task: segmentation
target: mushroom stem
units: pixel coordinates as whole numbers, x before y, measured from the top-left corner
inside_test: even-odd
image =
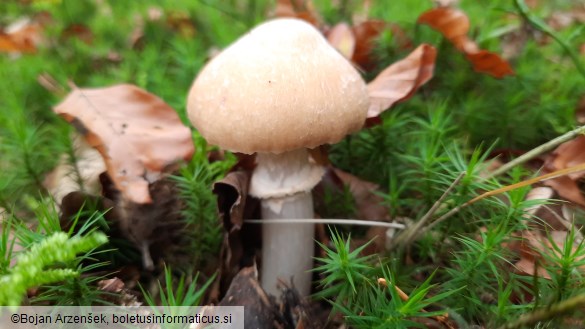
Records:
[[[310,292],[312,275],[310,271],[313,265],[315,224],[311,223],[303,224],[262,224],[262,231],[263,246],[262,251],[262,263],[261,286],[270,294],[279,296],[277,285],[279,279],[287,282],[291,281],[302,296],[307,296]],[[266,219],[309,218],[313,217],[313,204],[311,192],[306,192],[279,199],[267,199],[262,201],[262,216]],[[279,213],[273,210],[280,208]]]
[[[320,180],[324,172],[322,167],[309,161],[309,155],[306,149],[299,149],[280,154],[258,153],[256,161],[257,166],[252,176],[249,194],[262,199],[262,219],[287,219],[314,218],[311,190]],[[263,239],[261,285],[268,293],[278,296],[277,283],[279,279],[287,282],[292,279],[295,286],[300,293],[305,296],[310,293],[311,281],[311,273],[308,271],[312,268],[314,247],[314,223],[303,224],[292,223],[290,224],[263,224]]]

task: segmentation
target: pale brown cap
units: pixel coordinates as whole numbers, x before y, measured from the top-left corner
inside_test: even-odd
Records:
[[[257,26],[219,54],[204,67],[194,82],[189,94],[187,107],[190,120],[208,142],[231,151],[244,153],[265,152],[279,153],[300,148],[312,148],[323,144],[336,143],[349,133],[359,130],[365,122],[369,101],[366,85],[358,72],[341,54],[336,51],[314,27],[298,19],[276,19]]]

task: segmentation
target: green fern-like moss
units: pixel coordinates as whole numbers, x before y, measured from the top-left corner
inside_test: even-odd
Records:
[[[103,233],[95,232],[86,236],[75,236],[70,238],[66,233],[61,232],[57,232],[38,243],[32,246],[32,248],[18,257],[18,261],[14,268],[6,275],[0,277],[0,305],[9,305],[14,306],[20,304],[23,296],[28,288],[33,287],[52,282],[56,282],[80,275],[77,271],[70,269],[54,269],[46,270],[45,268],[50,265],[61,262],[66,262],[75,259],[77,254],[91,250],[107,242],[107,238]]]

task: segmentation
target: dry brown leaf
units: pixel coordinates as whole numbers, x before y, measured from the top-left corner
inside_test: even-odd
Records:
[[[552,172],[585,163],[585,136],[580,136],[572,140],[562,144],[547,157],[544,165],[545,173]],[[577,182],[585,176],[585,172],[579,172],[560,177],[545,181],[544,184],[553,188],[563,198],[585,207],[585,198],[579,188]]]
[[[565,204],[558,202],[545,204],[540,203],[526,208],[523,216],[531,221],[530,227],[542,232],[546,232],[552,230],[562,230],[560,231],[571,230],[573,214],[569,204]],[[556,195],[554,189],[544,186],[539,186],[530,190],[525,199],[526,201],[535,200],[547,200],[554,199]]]
[[[86,25],[80,24],[72,24],[63,30],[61,37],[65,39],[76,38],[89,45],[93,44],[93,37],[94,39],[93,32]]]
[[[370,98],[370,105],[367,116],[369,118],[375,118],[398,102],[408,99],[414,94],[419,87],[427,82],[432,78],[433,74],[436,56],[436,49],[432,46],[426,44],[422,44],[407,57],[391,65],[380,73],[375,79],[368,84],[368,91]]]
[[[137,297],[131,293],[132,292],[128,289],[123,281],[117,277],[113,277],[115,278],[101,280],[97,282],[97,287],[98,291],[102,291],[105,293],[102,297],[106,300],[116,305],[125,306],[140,306],[143,304],[138,301]]]
[[[341,193],[346,186],[349,190],[355,203],[355,214],[337,214],[338,218],[347,218],[347,216],[355,216],[355,218],[363,220],[390,221],[391,217],[388,208],[385,206],[383,198],[376,193],[381,189],[378,185],[361,179],[355,176],[334,167],[328,166],[325,174],[320,182],[313,191],[314,202],[317,213],[321,212],[320,216],[329,209],[324,208],[325,203],[323,201],[326,191],[332,191],[336,193]],[[387,228],[377,227],[368,228],[367,234],[368,240],[375,239],[373,243],[363,252],[366,254],[371,254],[384,250],[386,242]],[[356,238],[355,242],[361,245],[360,241]]]
[[[356,40],[353,32],[350,26],[347,23],[343,22],[339,23],[329,30],[326,36],[329,43],[343,55],[346,59],[351,59],[354,53],[356,44]]]
[[[441,7],[424,12],[419,18],[417,22],[420,24],[426,24],[438,31],[456,47],[460,51],[465,54],[466,58],[471,62],[475,71],[489,74],[497,78],[502,78],[507,75],[513,75],[514,72],[508,62],[497,54],[485,50],[481,50],[473,40],[469,39],[468,34],[470,27],[469,17],[462,11],[457,9],[446,7]]]
[[[224,178],[213,185],[213,192],[217,197],[218,208],[220,216],[223,218],[224,226],[229,233],[234,230],[238,230],[243,226],[244,213],[248,191],[248,186],[251,174],[251,172],[241,171],[234,171],[227,174]]]
[[[519,261],[515,263],[516,268],[520,271],[521,274],[530,275],[534,275],[536,271],[537,275],[547,279],[551,278],[549,273],[543,268],[542,264],[545,264],[552,257],[546,257],[546,254],[550,256],[560,254],[556,247],[562,251],[565,247],[565,243],[569,232],[565,231],[550,231],[547,236],[542,235],[528,231],[524,231],[522,234],[522,242],[520,251],[521,257]],[[573,253],[578,248],[577,241],[572,247]],[[581,272],[585,273],[585,266],[580,268]]]
[[[20,54],[18,53],[35,53],[40,45],[44,43],[43,28],[40,23],[30,19],[26,18],[18,20],[3,30],[0,30],[0,52]]]
[[[72,192],[77,191],[83,191],[92,195],[99,195],[101,192],[101,187],[99,179],[100,174],[106,171],[106,167],[104,161],[99,152],[90,146],[77,134],[73,139],[73,144],[75,159],[75,164],[72,164],[67,155],[62,155],[59,164],[48,174],[43,183],[43,185],[51,195],[56,203],[60,204],[63,197]],[[79,186],[81,182],[82,186]]]
[[[176,112],[159,98],[133,85],[125,84],[102,88],[85,89],[75,88],[64,101],[55,107],[54,111],[77,128],[91,146],[97,149],[105,160],[108,174],[125,199],[138,204],[152,203],[148,184],[160,179],[162,173],[170,170],[178,161],[190,159],[194,151],[190,129],[183,125]]]
[[[352,27],[353,33],[355,37],[355,49],[351,60],[365,70],[371,70],[374,66],[374,60],[372,54],[375,47],[375,41],[388,25],[386,22],[379,20],[369,20]]]
[[[383,221],[390,220],[390,216],[387,208],[384,204],[382,197],[375,192],[380,190],[380,188],[377,184],[369,182],[336,168],[332,167],[331,169],[333,174],[338,177],[343,184],[349,187],[349,189],[355,201],[358,219]]]
[[[554,193],[553,189],[546,187],[535,187],[529,191],[525,198],[526,201],[549,199],[553,197]],[[545,205],[539,204],[525,208],[525,213],[523,217],[528,218],[533,215],[537,215],[537,212]]]

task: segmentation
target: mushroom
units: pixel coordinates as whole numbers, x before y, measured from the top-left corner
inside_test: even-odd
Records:
[[[305,219],[314,217],[311,190],[322,178],[325,169],[311,160],[307,150],[325,144],[336,143],[349,133],[359,130],[365,122],[369,101],[366,84],[353,66],[327,42],[318,30],[301,20],[288,18],[269,21],[258,26],[221,52],[200,71],[189,92],[187,108],[190,120],[208,142],[230,151],[250,154],[256,153],[256,167],[251,178],[249,194],[261,199],[262,219]],[[261,284],[267,292],[278,296],[277,281],[291,279],[301,294],[306,295],[310,293],[314,246],[314,224],[270,224],[263,224]]]

